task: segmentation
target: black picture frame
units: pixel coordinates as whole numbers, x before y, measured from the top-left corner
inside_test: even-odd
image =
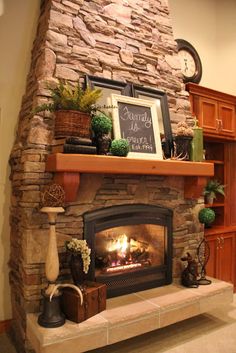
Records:
[[[85,75],[85,88],[88,87],[95,88],[97,87],[111,90],[111,93],[117,93],[126,96],[138,98],[142,98],[139,96],[143,96],[143,99],[147,98],[156,100],[160,103],[160,107],[162,119],[162,124],[159,124],[160,130],[163,125],[163,131],[161,131],[162,139],[162,147],[166,158],[171,157],[171,153],[173,149],[173,141],[169,110],[167,96],[166,92],[153,88],[151,88],[127,82],[118,81],[90,75]]]

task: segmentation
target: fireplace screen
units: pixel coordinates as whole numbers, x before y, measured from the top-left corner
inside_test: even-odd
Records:
[[[141,224],[137,225],[132,225],[115,227],[96,233],[95,238],[95,276],[98,276],[113,273],[111,274],[136,271],[145,268],[149,268],[153,266],[157,266],[164,265],[164,257],[165,227],[151,224]]]
[[[106,283],[109,297],[137,291],[171,283],[172,275],[172,211],[166,208],[157,206],[139,205],[124,205],[114,206],[91,212],[84,214],[84,237],[87,241],[91,249],[91,262],[88,279]]]

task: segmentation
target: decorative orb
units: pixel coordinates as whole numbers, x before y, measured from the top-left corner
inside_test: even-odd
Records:
[[[214,210],[213,210],[210,208],[205,208],[201,209],[198,216],[200,223],[202,223],[206,225],[210,225],[213,221],[214,223],[215,218],[215,214]]]
[[[41,197],[42,207],[63,207],[65,202],[65,192],[63,188],[58,184],[51,184],[42,192]]]

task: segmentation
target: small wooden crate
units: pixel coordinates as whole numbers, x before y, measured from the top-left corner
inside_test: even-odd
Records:
[[[74,322],[79,323],[89,318],[106,309],[106,285],[101,283],[86,281],[85,283],[87,287],[86,288],[84,294],[83,292],[83,297],[84,301],[82,307],[80,304],[80,298],[77,292],[70,288],[64,288],[62,298],[62,309],[67,319],[68,319]]]

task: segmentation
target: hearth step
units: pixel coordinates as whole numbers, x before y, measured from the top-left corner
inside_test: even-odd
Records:
[[[34,314],[28,314],[27,319],[27,337],[33,349],[38,353],[79,353],[105,346],[154,330],[158,329],[189,318],[212,310],[221,306],[230,304],[233,300],[233,286],[228,283],[214,279],[211,285],[201,286],[198,288],[185,288],[177,284],[173,284],[157,288],[113,298],[107,300],[107,309],[104,311],[79,324],[67,320],[65,325],[58,328],[45,329],[37,324],[38,315]]]

